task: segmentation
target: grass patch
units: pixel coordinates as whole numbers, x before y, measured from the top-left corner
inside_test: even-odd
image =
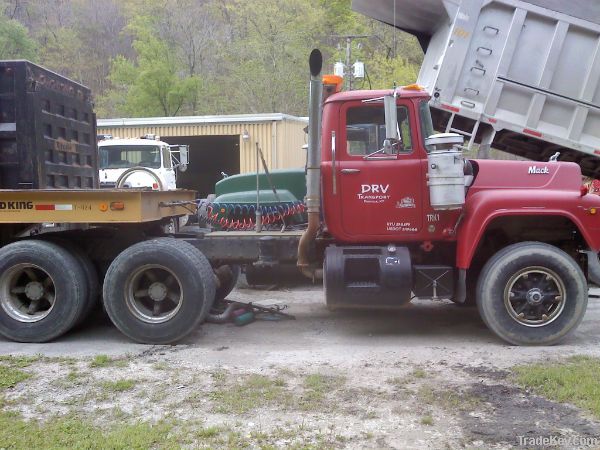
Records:
[[[422,417],[420,421],[421,424],[427,426],[433,426],[434,422],[434,420],[432,416],[430,415],[426,415]]]
[[[416,368],[410,373],[409,377],[410,377],[414,379],[422,379],[426,377],[427,375],[427,373],[424,369],[420,368]]]
[[[98,354],[100,355],[96,355],[90,363],[90,367],[94,368],[107,367],[111,365],[113,361],[108,355],[102,354]]]
[[[591,412],[595,417],[600,418],[600,358],[596,358],[584,356],[577,356],[558,363],[543,363],[513,367],[517,383],[523,387],[529,388],[535,393],[555,401],[574,404]]]
[[[158,370],[167,370],[171,367],[165,362],[160,361],[162,362],[157,362],[153,365],[153,369]]]
[[[39,355],[35,357],[15,356],[5,355],[0,357],[0,391],[14,387],[19,383],[31,377],[31,374],[20,369],[28,367],[32,364],[40,359]]]
[[[320,374],[310,374],[305,377],[304,382],[304,391],[299,401],[299,406],[301,410],[309,411],[326,408],[331,409],[335,406],[332,402],[327,402],[327,397],[328,393],[335,391],[344,386],[346,381],[344,377],[338,376],[328,376]]]
[[[126,367],[129,363],[125,360],[116,358],[112,358],[105,354],[100,354],[95,356],[89,365],[92,368],[99,368],[115,366],[118,367]]]
[[[225,384],[220,386],[209,394],[209,398],[213,401],[213,410],[218,413],[229,413],[242,414],[256,408],[272,405],[288,403],[290,399],[290,395],[285,388],[285,382],[279,378],[274,379],[264,376],[255,374],[244,378],[232,385]]]
[[[403,377],[395,377],[387,379],[386,382],[391,385],[395,387],[401,388],[410,383],[412,383],[425,378],[429,375],[423,368],[417,367],[407,375]]]
[[[428,385],[424,385],[418,390],[417,397],[424,403],[430,405],[437,405],[446,410],[451,411],[469,411],[474,409],[482,402],[479,398],[464,392],[448,390],[441,390],[435,389]]]
[[[19,383],[31,377],[31,374],[10,366],[0,365],[0,390],[4,390],[15,386]]]
[[[12,367],[23,368],[27,367],[36,362],[42,358],[39,356],[22,356],[2,355],[0,358],[0,364],[5,365]]]
[[[120,379],[122,380],[110,381],[105,381],[100,384],[103,389],[107,391],[114,392],[122,392],[130,390],[134,388],[136,381],[132,379]]]
[[[43,423],[35,421],[25,421],[19,415],[14,413],[0,412],[0,445],[4,448],[23,449],[46,448],[82,448],[89,449],[112,448],[123,448],[140,449],[160,447],[177,447],[177,441],[170,435],[173,425],[162,422],[155,425],[144,423],[116,425],[109,430],[103,430],[77,418],[73,417],[54,418]]]

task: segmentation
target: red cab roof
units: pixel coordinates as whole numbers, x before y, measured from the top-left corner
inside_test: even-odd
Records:
[[[392,95],[394,91],[391,88],[386,90],[357,90],[340,92],[330,96],[326,99],[325,103],[344,101],[361,100],[373,99],[382,97],[386,95]],[[410,89],[406,89],[403,87],[396,88],[397,95],[401,98],[428,98],[430,97],[428,93],[425,89],[420,90]]]

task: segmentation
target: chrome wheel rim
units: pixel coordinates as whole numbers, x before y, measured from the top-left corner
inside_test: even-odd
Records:
[[[0,277],[0,304],[5,312],[14,320],[25,323],[32,323],[37,322],[47,317],[54,308],[56,297],[56,287],[53,279],[45,270],[35,264],[23,263],[14,266],[4,272]]]
[[[170,269],[160,265],[144,265],[131,274],[126,283],[125,290],[126,304],[131,313],[138,319],[147,323],[163,323],[173,318],[179,311],[183,303],[183,288],[180,281]]]
[[[511,317],[520,324],[530,327],[540,327],[548,325],[557,319],[563,313],[566,302],[566,288],[560,277],[550,269],[536,266],[524,268],[512,276],[506,286],[504,293],[504,304]]]

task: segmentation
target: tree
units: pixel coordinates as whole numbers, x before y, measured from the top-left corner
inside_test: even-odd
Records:
[[[21,59],[36,60],[37,56],[37,49],[35,41],[30,37],[26,28],[16,20],[7,17],[3,15],[0,18],[0,59]]]
[[[129,27],[135,37],[133,43],[133,47],[137,54],[137,61],[131,61],[123,56],[119,56],[113,60],[110,79],[114,87],[109,96],[113,101],[117,95],[123,94],[123,101],[119,104],[114,104],[118,112],[137,117],[159,115],[170,116],[178,114],[190,93],[198,89],[201,82],[197,76],[182,76],[178,71],[178,62],[176,58],[176,54],[166,41],[157,36],[155,19],[147,17],[138,17]]]
[[[236,102],[224,105],[223,112],[280,112],[305,115],[307,110],[307,58],[312,48],[318,46],[323,32],[324,20],[323,10],[318,7],[317,0],[279,0],[257,0],[250,2],[238,0],[223,3],[223,15],[228,18],[231,29],[232,42],[222,53],[227,74],[223,81],[229,94],[227,98]]]

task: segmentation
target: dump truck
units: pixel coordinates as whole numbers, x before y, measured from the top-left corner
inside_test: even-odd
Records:
[[[23,343],[52,341],[83,320],[100,296],[112,323],[129,338],[147,344],[174,343],[191,333],[206,317],[216,299],[224,298],[232,289],[238,264],[266,267],[293,262],[308,279],[323,280],[326,304],[333,310],[352,308],[400,308],[415,298],[450,299],[458,305],[476,304],[483,320],[491,331],[508,343],[520,345],[548,345],[558,343],[575,330],[586,312],[589,255],[600,251],[600,196],[589,195],[581,184],[581,168],[574,162],[548,162],[465,160],[461,153],[462,137],[454,133],[435,134],[429,106],[431,95],[417,84],[389,90],[341,92],[342,79],[321,75],[322,55],[317,49],[310,54],[310,98],[305,200],[302,211],[285,202],[268,211],[259,205],[210,204],[209,215],[225,225],[245,223],[246,227],[208,232],[198,229],[165,236],[155,224],[197,205],[188,191],[90,190],[79,191],[25,190],[0,191],[0,335]],[[288,224],[292,214],[306,214],[305,225]]]
[[[586,176],[600,179],[600,2],[583,0],[352,0],[354,10],[417,36],[425,54],[417,81],[431,95],[430,106],[435,130],[464,134],[469,149],[475,142],[480,143],[479,157],[488,157],[490,147],[533,160],[548,161],[554,154],[559,161],[576,161]]]

